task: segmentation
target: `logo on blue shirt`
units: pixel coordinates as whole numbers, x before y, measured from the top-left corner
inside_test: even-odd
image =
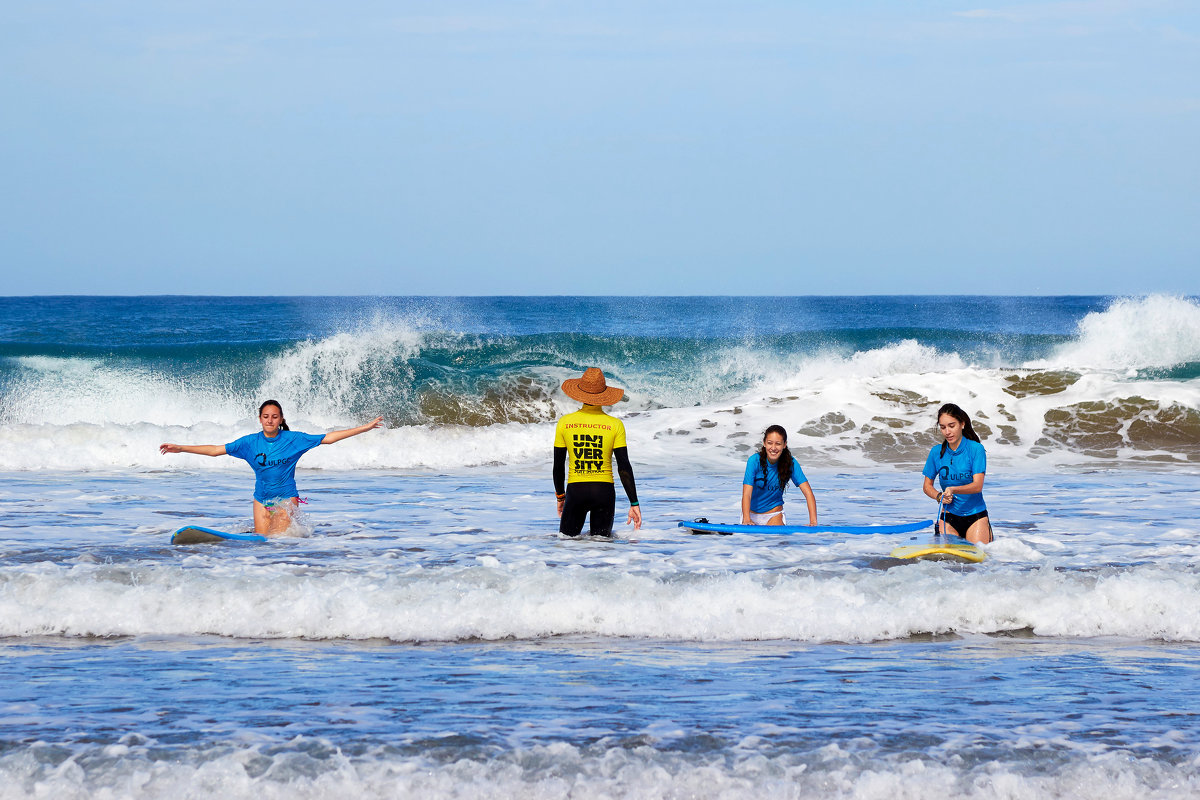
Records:
[[[270,461],[267,461],[267,453],[256,453],[254,459],[261,467],[272,467],[290,463],[292,459],[291,456]]]

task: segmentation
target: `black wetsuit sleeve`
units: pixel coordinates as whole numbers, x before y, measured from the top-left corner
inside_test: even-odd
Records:
[[[613,450],[613,455],[616,460],[617,470],[623,487],[631,505],[637,505],[638,501],[636,491],[634,475],[632,469],[628,456],[627,447],[620,447]]]
[[[565,491],[566,466],[567,448],[563,447],[555,447],[553,457],[553,467],[552,472],[555,491],[556,495],[562,495]]]

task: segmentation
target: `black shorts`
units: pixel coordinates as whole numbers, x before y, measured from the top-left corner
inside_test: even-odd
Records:
[[[560,523],[560,533],[570,536],[578,536],[582,530],[585,517],[590,514],[590,523],[589,536],[612,536],[615,508],[615,487],[613,483],[589,481],[567,484],[565,501]]]
[[[944,512],[944,517],[945,523],[957,533],[960,537],[964,537],[969,529],[976,521],[988,517],[988,513],[986,509],[983,511],[968,515],[959,515],[948,512]]]

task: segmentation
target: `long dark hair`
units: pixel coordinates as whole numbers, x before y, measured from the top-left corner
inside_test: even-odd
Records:
[[[263,402],[260,406],[258,412],[260,417],[265,407],[272,405],[279,409],[281,419],[280,430],[290,430],[283,415],[282,405],[277,400],[270,399]]]
[[[973,428],[969,416],[958,405],[951,403],[946,403],[939,410],[937,414],[937,419],[940,423],[940,417],[945,414],[951,416],[962,424],[963,428],[962,437],[978,442],[981,442]],[[941,446],[940,456],[944,456],[948,445],[944,440]]]
[[[781,425],[771,425],[763,432],[763,440],[772,433],[777,433],[783,438],[784,445],[776,464],[780,490],[785,491],[793,473],[793,457],[787,446],[787,432]],[[759,454],[760,466],[765,488],[768,460],[765,449],[760,445]]]

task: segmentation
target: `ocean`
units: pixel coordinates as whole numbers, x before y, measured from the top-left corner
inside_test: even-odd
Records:
[[[1096,798],[1192,798],[1200,792],[1200,300],[1154,297],[551,297],[455,298],[0,297],[0,797],[109,798]],[[997,537],[979,566],[891,560],[897,535],[689,536],[678,520],[737,521],[743,469],[768,424],[782,424],[816,495],[821,522],[862,526],[932,519],[938,508],[921,493],[921,464],[936,439],[935,411],[948,401],[970,412],[988,453],[987,502]],[[554,419],[577,407],[558,386],[594,365],[627,394],[611,411],[624,420],[645,521],[640,532],[619,525],[615,541],[560,539],[550,473]],[[304,503],[295,534],[263,544],[170,546],[170,532],[185,524],[248,531],[252,472],[235,458],[159,454],[159,443],[222,444],[257,430],[256,407],[277,398],[293,430],[324,432],[383,416],[387,427],[308,452],[296,473]],[[799,493],[787,500],[795,521],[805,518]]]

